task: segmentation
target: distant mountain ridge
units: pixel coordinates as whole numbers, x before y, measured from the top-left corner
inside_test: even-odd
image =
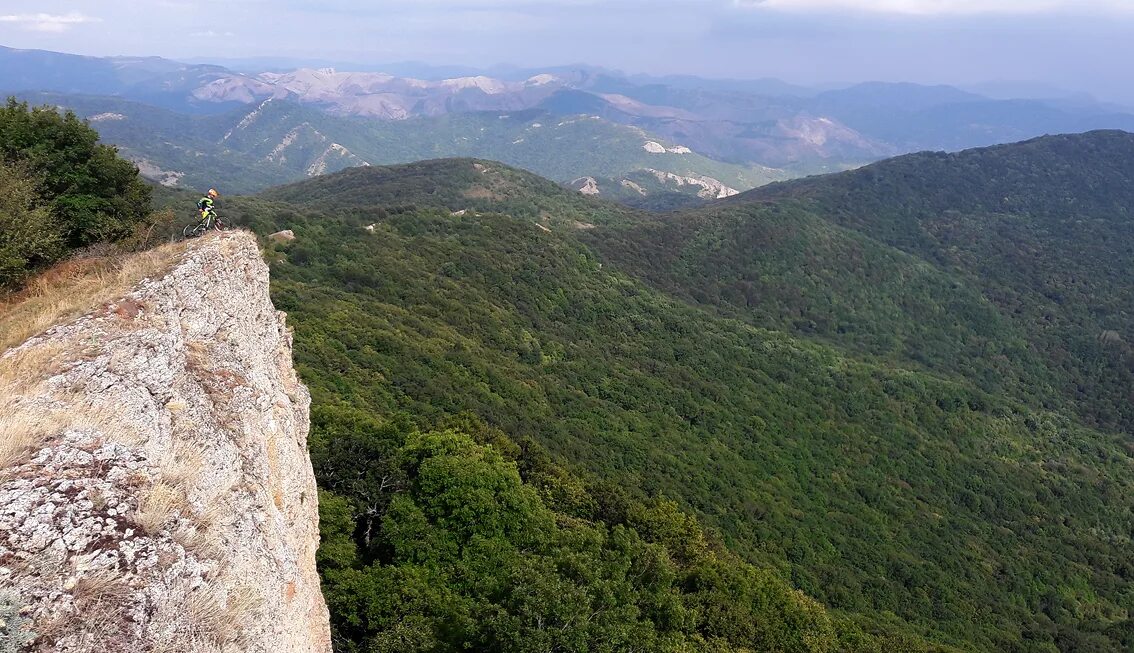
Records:
[[[776,168],[795,176],[844,169],[913,150],[954,150],[1020,140],[1040,135],[1110,128],[1134,130],[1134,114],[1086,101],[1067,102],[1028,99],[996,100],[951,87],[873,82],[821,93],[768,80],[750,82],[632,76],[586,66],[500,72],[500,77],[477,75],[424,79],[373,72],[355,72],[315,68],[249,73],[214,65],[180,63],[158,58],[97,58],[0,47],[0,91],[99,95],[116,97],[190,114],[218,114],[269,99],[286,100],[336,115],[383,120],[403,120],[488,112],[502,115],[536,109],[561,118],[586,114],[648,132],[654,139],[684,146],[710,159],[743,166]],[[429,69],[401,65],[402,72],[473,72],[463,69]],[[603,174],[593,169],[578,174]],[[490,157],[485,151],[466,153]]]
[[[220,184],[238,194],[359,165],[384,165],[444,157],[475,157],[502,161],[562,182],[588,175],[612,177],[649,169],[685,177],[703,177],[737,190],[746,190],[771,181],[788,179],[796,175],[784,170],[725,163],[704,157],[678,143],[666,142],[637,128],[586,116],[559,117],[540,110],[507,113],[477,112],[388,121],[334,115],[292,101],[270,99],[213,116],[192,116],[115,98],[35,93],[22,96],[32,103],[65,106],[90,121],[107,143],[113,143],[140,166],[147,177],[171,187],[206,188]]]

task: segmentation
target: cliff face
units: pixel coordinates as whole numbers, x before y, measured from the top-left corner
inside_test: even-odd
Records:
[[[268,296],[268,271],[250,234],[236,233],[208,237],[190,244],[169,270],[140,282],[129,296],[71,323],[55,327],[0,358],[0,590],[0,631],[30,628],[35,637],[29,651],[330,651],[328,618],[314,564],[318,535],[316,487],[306,447],[310,397],[292,369],[290,336]]]

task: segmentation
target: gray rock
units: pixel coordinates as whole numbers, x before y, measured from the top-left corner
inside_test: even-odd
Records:
[[[268,239],[274,242],[288,242],[293,241],[297,238],[292,230],[283,230],[269,235]]]
[[[0,588],[16,588],[33,624],[53,625],[52,641],[36,640],[28,650],[82,652],[166,650],[330,653],[329,625],[313,558],[319,542],[314,479],[306,449],[310,398],[291,365],[291,336],[268,296],[268,271],[250,234],[236,232],[190,242],[174,268],[160,278],[146,279],[116,304],[137,310],[102,310],[49,330],[4,356],[37,349],[62,351],[60,364],[20,391],[19,403],[54,419],[40,446],[0,473]]]

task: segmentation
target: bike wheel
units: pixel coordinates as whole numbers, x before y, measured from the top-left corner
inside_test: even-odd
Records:
[[[223,219],[218,216],[215,219],[213,223],[213,228],[218,231],[227,231],[231,227],[223,221]]]
[[[199,222],[187,225],[183,230],[183,236],[186,238],[192,238],[200,235],[205,232],[205,227],[203,223]]]

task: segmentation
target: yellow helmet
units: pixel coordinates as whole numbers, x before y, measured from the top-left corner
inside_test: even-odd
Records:
[[[207,194],[210,198],[215,198],[219,196],[219,193],[214,189],[210,189]]]

